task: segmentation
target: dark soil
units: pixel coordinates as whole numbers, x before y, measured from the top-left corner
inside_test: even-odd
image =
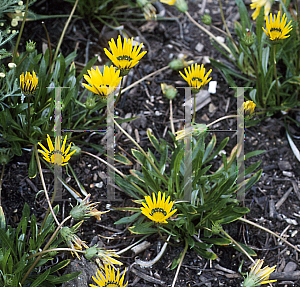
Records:
[[[263,121],[256,126],[245,129],[245,153],[257,150],[265,150],[265,153],[250,160],[247,165],[258,160],[262,161],[261,166],[264,170],[260,181],[247,192],[244,203],[250,210],[246,218],[284,236],[290,243],[300,246],[298,228],[300,215],[299,200],[299,164],[288,143],[282,118],[273,117]],[[129,36],[139,36],[148,52],[127,79],[131,83],[152,72],[165,66],[180,53],[186,54],[187,60],[202,59],[205,55],[222,61],[220,53],[214,48],[208,37],[173,7],[160,5],[168,17],[180,16],[178,21],[137,22],[131,21],[121,22]],[[142,119],[130,124],[133,136],[139,135],[140,146],[147,149],[150,145],[146,133],[147,128],[151,128],[156,137],[169,140],[169,103],[162,95],[160,86],[162,82],[176,86],[185,86],[184,81],[177,72],[168,70],[135,87],[123,96],[116,108],[119,117],[140,115]],[[244,271],[251,263],[246,256],[229,247],[213,247],[213,251],[218,255],[219,259],[215,261],[205,260],[190,249],[185,257],[175,286],[240,286],[241,278],[237,270],[243,260]],[[2,188],[2,203],[8,224],[15,226],[19,222],[24,203],[28,203],[38,222],[42,222],[47,206],[43,193],[37,194],[42,187],[39,177],[29,180],[28,175],[29,155],[24,152],[22,157],[16,158],[6,166]],[[290,262],[296,263],[295,269],[299,270],[298,261],[298,253],[292,248],[278,241],[274,236],[253,226],[236,222],[223,227],[234,239],[249,246],[270,266],[277,265],[276,272],[287,272],[286,265]],[[100,34],[96,33],[90,26],[88,19],[77,18],[72,20],[60,50],[65,56],[77,49],[76,63],[79,71],[96,53],[102,61],[96,65],[102,65],[106,60],[103,50],[109,39],[117,37],[117,32],[105,27],[98,21],[92,22]],[[92,201],[101,201],[98,210],[106,210],[108,204],[115,207],[132,206],[132,201],[126,193],[116,190],[116,201],[110,203],[106,199],[106,183],[102,181],[101,176],[106,170],[106,166],[85,154],[69,162],[87,192],[92,194]],[[130,267],[127,277],[130,286],[143,287],[164,285],[171,286],[176,270],[170,270],[171,262],[177,258],[183,250],[184,245],[176,248],[168,246],[161,260],[150,269],[140,269],[135,265],[133,253],[127,252],[120,257],[126,267]],[[115,226],[114,222],[129,214],[120,212],[112,211],[102,216],[100,223],[92,219],[82,225],[80,235],[85,241],[100,240],[105,247],[120,250],[131,244],[141,237],[130,234],[125,226]],[[225,115],[236,114],[236,101],[233,91],[218,71],[207,64],[206,69],[212,68],[212,79],[217,82],[217,92],[211,95],[211,106],[207,105],[197,112],[196,122],[209,123]],[[38,1],[31,9],[38,14],[50,15],[69,14],[72,8],[69,3],[58,0]],[[43,27],[39,22],[26,22],[21,51],[27,39],[36,40],[39,53],[47,42]],[[184,122],[184,90],[179,88],[179,93],[173,102],[175,130],[182,129]],[[53,48],[57,46],[66,18],[45,19]],[[152,245],[138,256],[145,261],[155,257],[159,246],[163,244],[156,235],[147,239]],[[235,1],[222,1],[225,17],[232,32],[233,19],[238,20]],[[212,16],[212,23],[219,28],[223,29],[217,1],[207,1],[205,11]],[[215,132],[219,143],[224,137],[229,136],[230,140],[226,150],[227,156],[236,144],[236,134],[231,131]],[[134,146],[120,132],[116,137],[117,150],[124,149],[128,154]],[[200,19],[201,4],[195,1],[189,1],[189,12],[194,19]],[[230,119],[213,128],[221,130],[235,130],[237,121]],[[61,203],[61,217],[66,217],[70,208],[69,201]],[[285,279],[287,285],[300,286],[299,276]],[[97,134],[90,134],[88,140],[99,145],[103,136]],[[53,176],[45,170],[46,184],[50,191],[53,184]],[[291,189],[290,193],[280,207],[274,208],[283,195]],[[198,43],[203,44],[203,49],[200,53],[195,49]],[[69,184],[76,189],[76,183],[72,178]],[[284,282],[279,281],[271,286],[278,286]],[[71,196],[64,190],[65,199]],[[218,31],[210,30],[216,35],[221,35]],[[123,172],[128,173],[128,169],[122,168]],[[115,237],[109,240],[105,237]],[[70,175],[64,174],[65,179]],[[72,199],[73,206],[76,200]],[[63,257],[70,256],[64,253]],[[182,39],[180,34],[182,28]]]

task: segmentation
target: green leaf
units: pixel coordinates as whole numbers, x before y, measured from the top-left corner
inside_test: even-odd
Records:
[[[214,260],[218,258],[217,255],[211,252],[206,251],[202,249],[198,248],[195,246],[193,249],[202,257],[207,259]]]
[[[124,165],[132,165],[132,163],[128,158],[123,155],[119,153],[114,156],[114,160],[119,162],[123,164]]]
[[[246,245],[239,242],[236,242],[251,256],[257,256],[257,255],[254,250],[253,250],[249,247]],[[231,246],[235,248],[237,250],[242,253],[244,253],[236,244],[232,243]]]
[[[9,248],[15,257],[17,257],[17,255],[14,244],[14,241],[10,239],[4,231],[5,230],[0,229],[0,238],[2,242],[4,245],[5,246]]]
[[[232,241],[230,239],[224,238],[201,238],[201,240],[211,243],[215,245],[227,245],[231,244]]]
[[[52,279],[48,281],[56,285],[57,287],[57,284],[62,284],[62,283],[70,281],[78,277],[82,272],[77,272],[73,273],[67,274],[61,276],[57,278],[50,278]],[[49,277],[51,276],[47,277],[50,279]]]
[[[138,212],[134,214],[129,217],[124,217],[114,223],[116,225],[121,224],[125,224],[132,223],[134,221],[140,216],[141,212]]]
[[[0,229],[4,230],[6,229],[6,225],[5,214],[4,214],[2,206],[0,204]]]
[[[262,28],[263,26],[264,28],[264,21],[265,23],[264,16],[264,6],[262,6],[260,10],[260,12],[256,20],[256,33],[258,45],[259,48],[261,44],[262,35],[264,32]]]
[[[243,1],[241,0],[235,0],[236,3],[238,7],[239,11],[239,16],[240,14],[241,21],[243,32],[246,31],[246,28],[250,29],[251,27],[251,25],[250,20],[248,15],[248,11]]]
[[[143,173],[146,186],[151,188],[154,191],[152,192],[158,193],[160,190],[160,188],[148,171],[143,165],[142,167],[142,171]]]
[[[257,156],[266,152],[265,150],[255,150],[257,151],[250,152],[245,155],[245,160],[246,160],[254,156]]]
[[[37,173],[37,168],[35,158],[35,154],[32,150],[31,158],[28,171],[29,176],[30,180],[31,178],[35,178]]]
[[[31,287],[35,287],[40,286],[41,283],[46,280],[48,276],[50,273],[51,269],[50,268],[48,269],[43,273],[38,275],[38,276],[30,285]]]
[[[152,227],[154,223],[152,221],[150,222],[145,222],[140,224],[136,226],[133,226],[128,228],[131,233],[138,234],[148,234],[157,233],[157,229],[155,228],[151,228],[151,225]]]
[[[147,135],[150,141],[156,150],[160,153],[163,151],[161,151],[161,147],[159,143],[159,142],[153,134],[152,134],[150,129],[147,129]]]
[[[92,67],[96,62],[98,58],[99,57],[95,57],[89,61],[85,66],[79,75],[76,80],[78,85],[79,83],[82,79],[84,74],[88,73],[87,72],[87,70],[91,69]]]
[[[141,165],[144,165],[146,161],[146,159],[144,155],[144,153],[143,155],[140,151],[133,149],[131,151],[134,157],[139,161]]]
[[[268,69],[269,55],[270,49],[267,45],[267,47],[263,48],[262,54],[262,58],[261,62],[264,75],[265,77],[268,71]]]

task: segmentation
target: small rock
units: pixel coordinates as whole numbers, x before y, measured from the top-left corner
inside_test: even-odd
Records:
[[[94,186],[98,188],[102,188],[103,186],[103,182],[98,182],[100,183],[95,183]]]
[[[288,273],[291,272],[295,271],[297,268],[297,264],[291,261],[287,263],[284,269],[284,272]]]
[[[287,161],[280,161],[279,160],[278,165],[280,169],[280,170],[284,171],[289,170],[293,169],[292,168],[291,164]]]
[[[210,103],[209,106],[209,113],[213,113],[217,108],[213,103]]]
[[[282,172],[284,176],[291,177],[293,177],[293,173],[292,172],[284,171]]]
[[[204,47],[204,45],[199,42],[196,46],[195,49],[197,51],[200,53],[201,53]]]
[[[225,38],[220,36],[217,36],[216,38],[219,42],[224,43],[225,43]]]
[[[208,92],[212,94],[215,94],[216,93],[217,81],[210,81],[209,84]]]

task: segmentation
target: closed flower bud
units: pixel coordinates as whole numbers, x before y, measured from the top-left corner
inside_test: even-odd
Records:
[[[26,43],[26,51],[30,53],[35,51],[35,47],[36,43],[30,40]]]
[[[211,24],[211,16],[208,14],[204,14],[202,18],[203,19],[201,19],[204,24],[209,25]]]
[[[86,101],[85,104],[86,108],[90,110],[92,110],[96,105],[95,97],[93,96],[89,96]]]
[[[166,83],[162,83],[161,86],[162,91],[166,98],[171,100],[175,98],[177,94],[177,89],[175,88],[171,85],[167,85]]]
[[[97,248],[98,247],[94,246],[92,247],[91,247],[87,249],[86,248],[86,253],[84,255],[87,260],[91,260],[94,256],[95,258],[97,254]]]
[[[255,36],[251,31],[247,31],[247,32],[243,38],[242,40],[245,45],[250,47],[253,43],[254,45],[255,40]]]
[[[256,104],[252,101],[246,101],[248,102],[244,102],[243,107],[244,111],[246,116],[249,116],[253,114]]]
[[[171,61],[168,65],[171,69],[175,70],[179,70],[187,66],[187,65],[186,61],[182,58],[180,59],[175,59]]]
[[[186,13],[184,12],[188,11],[188,6],[185,0],[176,0],[175,5],[178,10],[183,13]]]

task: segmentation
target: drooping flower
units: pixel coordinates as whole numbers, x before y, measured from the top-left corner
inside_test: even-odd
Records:
[[[192,93],[198,93],[201,88],[208,83],[211,79],[212,78],[208,78],[212,70],[210,69],[206,75],[205,74],[205,69],[203,65],[194,64],[184,69],[185,75],[179,71],[180,75],[184,78],[192,89]]]
[[[274,15],[274,19],[271,12],[270,17],[271,18],[267,18],[266,23],[266,29],[263,28],[264,31],[269,38],[270,40],[274,41],[287,38],[291,35],[287,35],[292,29],[291,20],[286,26],[287,18],[285,14],[284,13],[282,18],[280,21],[280,11],[279,11],[276,19],[276,15]]]
[[[86,88],[94,93],[99,95],[102,99],[106,99],[108,95],[115,91],[121,80],[120,75],[120,71],[115,69],[113,66],[107,67],[109,66],[105,66],[102,74],[97,66],[96,70],[92,69],[87,71],[89,75],[84,75],[84,79],[89,83],[87,84],[83,83],[82,85]]]
[[[246,116],[247,115],[251,115],[254,111],[256,104],[252,101],[247,101],[243,103],[243,108]]]
[[[138,46],[137,42],[133,48],[133,38],[130,39],[124,38],[123,46],[122,43],[121,37],[119,34],[117,41],[117,46],[113,38],[110,40],[109,45],[111,49],[111,53],[105,48],[104,50],[106,55],[121,72],[121,76],[124,76],[128,74],[131,68],[135,66],[139,61],[147,52],[148,51],[144,51],[140,53],[141,47],[142,49],[143,43]]]
[[[105,265],[105,275],[103,275],[101,271],[98,269],[95,275],[96,275],[96,277],[92,277],[95,282],[97,285],[90,284],[91,287],[126,287],[128,283],[128,281],[124,286],[124,281],[126,270],[120,279],[120,272],[118,268],[117,270],[117,274],[116,274],[114,269],[109,265]]]
[[[32,95],[35,91],[37,87],[38,83],[38,78],[33,70],[32,75],[30,72],[22,73],[20,76],[20,87],[24,95]]]
[[[162,192],[158,192],[157,199],[155,193],[153,193],[153,198],[152,200],[150,195],[145,197],[146,203],[142,202],[143,207],[141,207],[141,213],[143,214],[151,220],[158,223],[167,223],[166,219],[167,219],[174,214],[177,210],[178,209],[171,210],[174,204],[174,200],[173,202],[169,202],[170,200],[170,196],[169,196],[166,201],[165,197],[165,193],[163,193],[163,197],[161,193]]]
[[[278,280],[268,280],[271,273],[275,270],[276,266],[276,265],[272,267],[271,268],[267,266],[262,269],[261,268],[263,264],[264,260],[259,259],[251,269],[244,281],[243,286],[244,287],[252,287],[259,286],[263,284],[267,284],[272,282],[276,282]]]
[[[71,155],[74,154],[76,150],[73,150],[73,151],[69,153],[71,146],[71,142],[69,145],[67,149],[66,148],[66,143],[67,137],[66,135],[62,145],[62,147],[58,136],[55,139],[55,147],[54,147],[49,135],[47,135],[47,141],[49,149],[48,151],[41,143],[37,143],[42,147],[43,150],[37,150],[43,154],[43,158],[48,162],[54,164],[62,166],[67,164],[70,159]]]
[[[123,265],[123,263],[119,261],[112,257],[117,257],[118,259],[119,255],[113,250],[106,250],[96,245],[94,245],[94,246],[87,249],[85,255],[84,255],[86,259],[90,260],[94,257],[97,263],[97,264],[104,268],[104,264],[105,265],[112,265],[116,264],[119,265]]]
[[[150,1],[146,0],[137,0],[137,4],[143,11],[144,16],[147,21],[152,20],[156,20],[156,10],[154,6],[152,5]]]
[[[88,194],[85,198],[80,204],[73,207],[71,211],[70,210],[70,215],[76,220],[83,220],[93,216],[98,220],[100,221],[101,219],[101,215],[110,211],[98,211],[96,208],[97,202],[95,203],[90,202],[89,203],[91,194]]]
[[[269,14],[273,1],[271,0],[252,0],[252,3],[250,4],[250,8],[255,10],[252,15],[253,20],[255,20],[258,16],[262,7],[264,6],[264,13],[266,18]]]

